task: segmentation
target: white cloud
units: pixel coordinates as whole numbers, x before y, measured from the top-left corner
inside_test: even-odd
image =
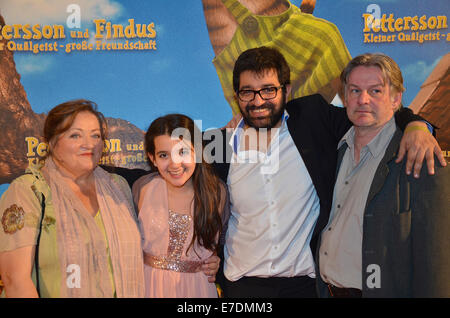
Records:
[[[46,56],[36,55],[15,55],[16,68],[18,72],[21,76],[33,74],[37,74],[45,72],[51,68],[53,63],[51,58]]]
[[[433,70],[439,62],[441,60],[442,56],[438,57],[433,63],[429,64],[428,64],[424,61],[418,61],[412,64],[410,64],[403,68],[403,77],[408,79],[419,83],[423,83]]]
[[[159,73],[163,72],[168,69],[172,67],[172,60],[168,58],[158,58],[149,63],[149,68],[150,72],[155,73]]]
[[[112,19],[121,15],[124,10],[121,5],[113,0],[13,0],[0,0],[0,14],[4,17],[6,24],[44,24],[65,23],[71,12],[67,12],[68,5],[75,4],[80,7],[81,23],[83,28],[83,22],[91,23],[92,19],[101,17],[107,19]]]
[[[156,36],[157,35],[159,37],[165,33],[165,28],[162,24],[159,24],[155,25]]]

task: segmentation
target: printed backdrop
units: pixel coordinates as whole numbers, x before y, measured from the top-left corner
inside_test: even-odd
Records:
[[[0,195],[12,180],[20,175],[29,163],[33,163],[45,154],[46,150],[41,134],[45,114],[53,107],[68,100],[82,98],[95,101],[108,120],[110,133],[107,144],[111,152],[101,160],[105,164],[141,168],[147,166],[143,150],[143,134],[152,120],[159,116],[173,112],[183,113],[200,122],[203,129],[222,127],[232,118],[232,109],[226,100],[213,61],[214,57],[226,48],[233,35],[224,36],[218,33],[219,29],[233,30],[233,21],[219,0],[200,0],[178,1],[155,0],[139,1],[108,0],[0,0],[0,173]],[[394,58],[401,67],[405,80],[404,104],[439,126],[438,139],[447,157],[450,151],[449,76],[450,56],[449,52],[450,34],[448,17],[450,9],[449,0],[380,0],[376,1],[356,0],[329,0],[305,1],[295,0],[292,4],[317,17],[334,23],[339,30],[352,57],[367,52],[383,52]],[[267,7],[287,4],[280,0],[250,1],[248,8],[263,16]],[[337,96],[332,103],[342,105]],[[240,0],[245,6],[249,1]]]

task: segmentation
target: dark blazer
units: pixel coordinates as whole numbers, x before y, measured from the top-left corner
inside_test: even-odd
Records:
[[[426,164],[423,166],[419,179],[406,175],[405,168],[406,159],[400,164],[395,163],[401,138],[403,133],[397,129],[376,172],[370,188],[364,213],[362,252],[362,269],[363,297],[450,297],[450,212],[450,168],[435,166],[435,176],[428,175]],[[317,271],[319,291],[320,296],[326,297],[328,294],[326,286]],[[344,144],[339,148],[338,161],[338,168],[348,145]],[[376,283],[376,278],[380,282],[379,289]],[[316,263],[320,260],[317,252]]]

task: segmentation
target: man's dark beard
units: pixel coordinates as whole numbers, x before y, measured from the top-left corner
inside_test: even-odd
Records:
[[[247,105],[245,109],[247,113],[243,114],[243,119],[245,124],[258,130],[263,128],[270,129],[274,127],[281,119],[285,109],[286,105],[286,97],[284,93],[281,102],[281,106],[279,110],[275,112],[276,106],[270,102],[265,102],[262,106]],[[263,108],[267,108],[273,111],[272,112],[269,118],[269,122],[265,125],[261,126],[256,126],[253,120],[249,115],[250,111],[257,109],[261,109]]]

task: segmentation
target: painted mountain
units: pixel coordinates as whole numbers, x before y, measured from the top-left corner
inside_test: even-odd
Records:
[[[0,51],[0,125],[4,134],[0,139],[0,184],[9,183],[24,172],[29,163],[38,160],[46,146],[42,142],[42,134],[45,114],[36,114],[32,109],[23,86],[20,81],[20,75],[17,71],[12,52],[6,49]],[[109,130],[108,143],[111,151],[102,159],[101,164],[134,168],[147,168],[147,163],[143,154],[143,138],[144,132],[129,122],[121,119],[107,118]],[[0,15],[0,25],[5,25],[4,19]],[[2,42],[7,42],[3,38]]]

